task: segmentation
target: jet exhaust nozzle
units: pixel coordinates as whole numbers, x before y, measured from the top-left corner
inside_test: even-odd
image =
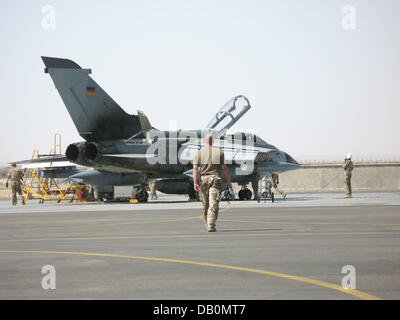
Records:
[[[97,145],[93,143],[89,143],[85,146],[84,153],[85,157],[90,160],[95,160],[99,154],[99,151]]]
[[[75,144],[70,144],[67,148],[65,153],[68,160],[72,162],[74,162],[78,159],[80,151],[77,145]]]
[[[98,156],[100,153],[96,144],[93,143],[79,142],[78,143],[74,143],[69,145],[66,150],[65,154],[68,160],[72,162],[78,163],[82,163],[84,164],[91,160],[95,160]]]

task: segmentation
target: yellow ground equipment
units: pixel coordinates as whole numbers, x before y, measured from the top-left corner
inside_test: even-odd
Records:
[[[39,199],[40,204],[46,201],[55,201],[59,202],[65,200],[71,202],[74,200],[81,202],[88,201],[88,189],[86,185],[80,185],[72,184],[68,185],[65,189],[60,188],[60,186],[56,183],[55,179],[41,178],[40,177],[38,169],[34,169],[26,172],[23,190],[25,194],[24,202],[26,203],[29,199]]]
[[[84,185],[71,184],[67,186],[63,185],[64,190],[59,186],[53,178],[40,178],[40,169],[36,168],[30,168],[26,170],[23,182],[23,190],[25,195],[24,202],[25,203],[30,199],[39,199],[40,203],[53,200],[59,202],[65,200],[72,202],[73,200],[80,201],[88,201],[89,196],[88,187]],[[57,133],[54,136],[54,147],[50,152],[50,154],[61,154],[61,134]],[[32,159],[36,159],[40,158],[40,154],[36,148],[32,155]]]

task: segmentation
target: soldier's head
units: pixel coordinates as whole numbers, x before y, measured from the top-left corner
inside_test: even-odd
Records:
[[[12,163],[14,164],[11,164],[11,167],[16,168],[16,164]]]
[[[213,142],[213,136],[210,134],[206,134],[204,138],[204,144],[207,146],[212,146]]]
[[[350,153],[348,153],[345,158],[345,160],[351,160],[351,156],[352,157]]]

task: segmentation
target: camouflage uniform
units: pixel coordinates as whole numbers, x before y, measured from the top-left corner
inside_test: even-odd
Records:
[[[202,195],[203,215],[203,219],[207,224],[208,229],[215,229],[216,221],[218,217],[219,203],[221,195],[221,187],[222,179],[216,175],[207,175],[205,176],[201,176],[201,180],[200,191]]]
[[[152,181],[151,183],[150,181],[150,192],[151,200],[157,200],[158,198],[156,192],[156,181]]]
[[[224,154],[220,149],[207,146],[197,152],[194,158],[193,164],[199,165],[200,169],[200,191],[203,208],[203,219],[207,224],[208,231],[215,231],[216,221],[218,217],[219,203],[221,195],[221,190],[222,180],[220,172],[221,170],[221,166],[224,162]]]
[[[24,205],[24,199],[21,186],[22,186],[22,182],[21,181],[24,175],[23,171],[14,167],[13,167],[9,170],[8,175],[9,179],[11,179],[12,202],[12,206],[17,204],[17,192],[20,196],[21,201]]]
[[[276,174],[272,173],[271,175],[270,173],[272,187],[274,188],[277,193],[279,193],[285,198],[287,194],[282,190],[278,188],[279,181],[278,178],[279,178],[278,174]]]
[[[251,182],[254,194],[254,199],[257,199],[259,186],[260,175],[258,171],[254,171],[253,175],[252,176],[252,180]]]
[[[346,159],[344,165],[343,163],[343,167],[345,171],[345,182],[344,184],[346,193],[346,197],[351,197],[352,195],[351,181],[353,166],[354,168],[353,163],[350,159]]]

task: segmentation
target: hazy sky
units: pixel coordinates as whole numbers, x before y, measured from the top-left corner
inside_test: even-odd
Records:
[[[1,0],[0,8],[1,57],[0,61],[1,147],[0,163],[30,158],[33,150],[38,148],[40,153],[48,153],[53,145],[53,134],[62,133],[63,152],[69,143],[82,141],[49,75],[43,72],[42,55],[72,59],[84,68],[92,68],[92,76],[124,110],[131,114],[143,109],[154,127],[167,130],[170,121],[176,121],[179,128],[186,129],[202,128],[221,105],[235,95],[245,94],[253,107],[236,125],[237,129],[251,130],[270,143],[296,157],[322,157],[341,156],[350,151],[355,156],[365,155],[379,157],[390,155],[400,156],[400,61],[400,0],[332,0],[190,1],[154,1],[150,0],[126,1],[30,1]],[[55,9],[55,27],[48,18],[47,4]],[[355,16],[341,11],[345,5],[353,5]]]

